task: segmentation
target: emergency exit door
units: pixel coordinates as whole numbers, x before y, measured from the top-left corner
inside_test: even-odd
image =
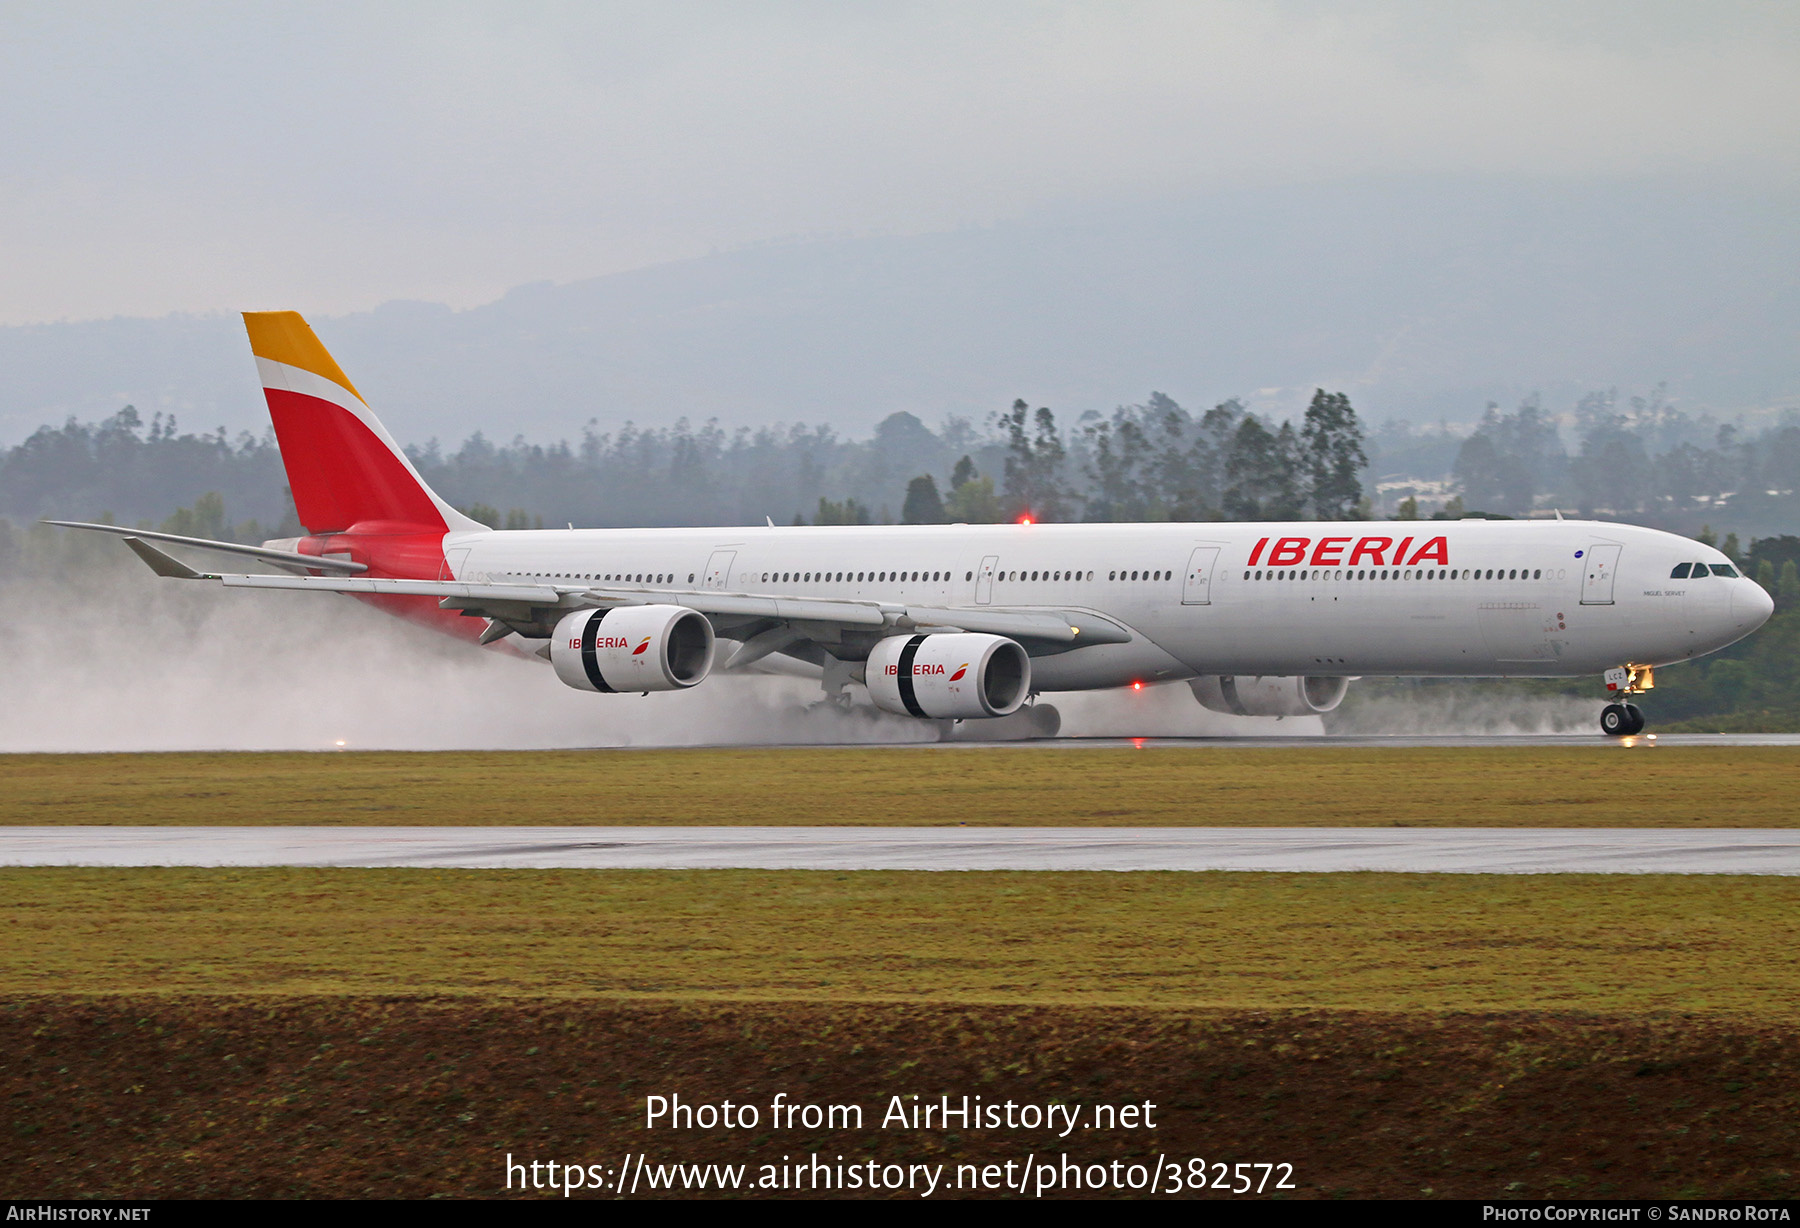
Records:
[[[1580,604],[1587,605],[1613,604],[1615,576],[1622,546],[1615,544],[1597,544],[1589,547],[1581,561],[1583,565],[1583,584]]]
[[[1182,604],[1210,604],[1210,587],[1220,551],[1220,547],[1199,547],[1192,552],[1184,581]]]

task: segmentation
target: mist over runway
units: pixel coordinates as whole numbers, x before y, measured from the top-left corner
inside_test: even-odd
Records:
[[[119,867],[299,867],[485,869],[769,869],[959,871],[1211,871],[1508,874],[1561,873],[1800,875],[1800,831],[1773,829],[1310,828],[654,827],[0,827],[0,865]]]

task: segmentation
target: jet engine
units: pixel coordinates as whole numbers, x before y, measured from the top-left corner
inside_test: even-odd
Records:
[[[1303,716],[1328,712],[1336,708],[1344,698],[1350,679],[1343,677],[1259,676],[1209,676],[1189,680],[1190,689],[1201,705],[1212,711],[1243,716]]]
[[[967,633],[937,633],[889,637],[878,642],[868,657],[865,680],[875,706],[892,713],[923,718],[955,719],[1004,717],[1018,710],[1030,693],[1030,660],[1021,644],[1001,636]]]
[[[714,633],[708,618],[693,609],[672,605],[646,605],[574,611],[560,619],[550,640],[550,659],[559,678],[570,687],[591,692],[642,692],[679,690],[694,686],[706,677],[713,663]]]

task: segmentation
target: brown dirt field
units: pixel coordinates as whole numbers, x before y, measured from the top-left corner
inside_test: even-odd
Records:
[[[1800,1036],[1787,1026],[1673,1016],[1654,1019],[1542,1014],[1404,1014],[893,1005],[523,1002],[340,997],[269,999],[0,997],[0,1094],[6,1107],[0,1197],[489,1196],[504,1194],[504,1157],[616,1166],[629,1151],[671,1161],[756,1164],[817,1153],[855,1163],[994,1162],[1068,1153],[1086,1164],[1135,1157],[1294,1164],[1295,1197],[1793,1197],[1800,1194]],[[888,1096],[915,1092],[1043,1104],[1155,1103],[1156,1130],[1077,1132],[1067,1141],[1028,1131],[913,1133],[878,1128]],[[680,1132],[642,1128],[644,1096],[679,1092],[686,1101],[767,1104],[778,1090],[802,1102],[862,1104],[863,1130],[760,1130]]]

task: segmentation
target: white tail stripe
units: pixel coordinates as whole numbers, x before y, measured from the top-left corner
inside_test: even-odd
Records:
[[[339,405],[355,415],[385,438],[386,434],[364,402],[339,383],[301,368],[263,357],[255,357],[263,387],[307,395]]]

